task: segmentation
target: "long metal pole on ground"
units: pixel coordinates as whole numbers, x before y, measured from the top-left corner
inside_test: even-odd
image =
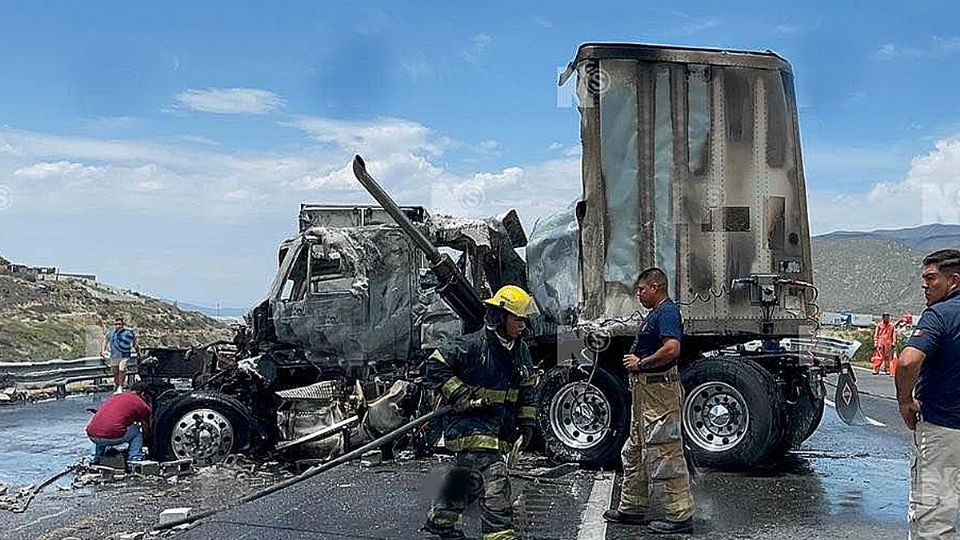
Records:
[[[332,460],[317,465],[305,471],[301,475],[284,481],[264,489],[247,495],[236,501],[193,515],[177,520],[155,526],[153,530],[163,530],[194,522],[235,507],[241,504],[253,501],[292,486],[342,464],[360,457],[367,452],[394,441],[394,440],[425,423],[445,415],[452,411],[452,407],[445,405],[432,412],[415,419],[384,436]]]

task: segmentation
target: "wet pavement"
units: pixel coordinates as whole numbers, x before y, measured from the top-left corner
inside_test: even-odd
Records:
[[[110,394],[81,394],[70,396],[66,399],[48,401],[40,403],[21,403],[0,407],[0,454],[3,458],[0,468],[0,483],[11,485],[34,483],[63,469],[89,453],[92,445],[84,433],[84,428],[92,415],[85,409],[98,407]]]
[[[842,423],[831,409],[826,412],[820,428],[802,450],[777,467],[744,473],[701,470],[694,488],[697,510],[694,538],[823,539],[849,538],[878,540],[904,538],[910,445],[909,432],[901,425],[892,396],[892,381],[877,379],[866,384],[873,395],[863,395],[864,412],[880,424],[851,427]],[[283,492],[209,519],[182,537],[197,540],[214,537],[295,539],[308,538],[353,539],[421,538],[417,532],[435,488],[435,468],[400,468],[382,472],[354,468],[331,472]],[[602,523],[598,515],[615,500],[618,479],[612,473],[579,472],[566,478],[563,487],[520,483],[524,538],[544,540],[633,539],[643,536],[634,528]],[[467,532],[478,538],[476,514],[467,516]]]
[[[832,409],[827,410],[820,428],[801,450],[778,467],[743,473],[700,470],[694,489],[697,510],[695,538],[832,538],[869,538],[873,540],[904,538],[911,436],[898,417],[891,379],[859,372],[863,411],[872,420],[869,425],[850,427],[841,423]],[[418,531],[445,464],[435,457],[367,468],[352,464],[323,474],[281,492],[219,514],[174,537],[188,539],[227,538],[286,539],[397,539],[422,537]],[[205,509],[222,501],[225,483],[164,498],[153,495],[150,486],[102,489],[95,493],[43,493],[25,515],[0,514],[0,538],[107,538],[111,532],[147,529],[163,507],[188,506]],[[519,523],[527,539],[614,540],[643,537],[636,529],[603,523],[599,516],[615,497],[618,479],[610,472],[578,471],[563,477],[539,482],[516,478]],[[57,435],[51,438],[32,432],[29,421],[13,421],[12,409],[0,409],[0,427],[7,436],[0,449],[4,456],[2,478],[34,478],[55,469],[53,462],[68,463],[87,449],[82,434],[86,404],[82,399],[32,405],[36,410],[19,414],[46,418]],[[110,508],[129,508],[138,515],[133,528],[109,528]],[[476,507],[466,517],[466,528],[473,538],[480,537]],[[6,455],[19,444],[17,462],[32,471],[9,470]],[[81,435],[70,434],[70,417],[79,422]],[[50,451],[55,458],[30,456],[41,447]],[[32,442],[9,442],[21,436],[33,437]],[[83,442],[82,452],[67,444]]]

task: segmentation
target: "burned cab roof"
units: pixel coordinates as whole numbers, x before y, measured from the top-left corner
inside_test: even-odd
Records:
[[[393,221],[382,207],[375,205],[347,205],[315,204],[303,203],[300,208],[299,217],[299,229],[301,233],[312,227],[356,227],[372,225],[394,225]],[[421,206],[404,206],[400,209],[413,223],[423,223],[429,220],[430,216],[426,209]]]

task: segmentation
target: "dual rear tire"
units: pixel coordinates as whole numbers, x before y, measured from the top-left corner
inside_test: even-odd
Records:
[[[816,430],[823,413],[823,397],[817,398],[806,384],[799,385],[797,402],[787,403],[780,384],[770,372],[754,361],[744,357],[716,357],[697,360],[682,370],[681,379],[686,394],[681,413],[681,421],[687,450],[696,465],[730,469],[750,468],[778,460],[786,451],[798,448]],[[599,367],[591,374],[591,368],[555,367],[546,373],[540,387],[539,422],[546,452],[556,461],[573,461],[592,467],[615,465],[628,434],[630,396],[621,378]]]

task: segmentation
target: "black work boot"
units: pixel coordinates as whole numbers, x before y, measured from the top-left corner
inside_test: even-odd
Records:
[[[605,521],[627,525],[636,525],[640,526],[648,524],[650,520],[645,513],[632,513],[622,512],[617,509],[608,509],[602,514]]]
[[[467,538],[462,531],[454,527],[442,527],[429,521],[426,521],[420,530],[429,534],[437,536],[441,540],[464,540]]]
[[[689,518],[682,521],[674,521],[667,519],[659,520],[655,520],[649,523],[647,527],[647,532],[654,534],[685,534],[693,532],[693,519]]]

